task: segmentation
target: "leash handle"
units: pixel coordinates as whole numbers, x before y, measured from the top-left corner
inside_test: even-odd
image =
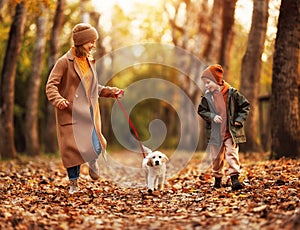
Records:
[[[117,102],[123,113],[127,119],[127,121],[132,129],[137,139],[142,152],[144,158],[146,157],[144,149],[142,144],[138,136],[137,130],[136,129],[129,116],[124,107],[120,101],[117,95],[114,95],[115,98]]]

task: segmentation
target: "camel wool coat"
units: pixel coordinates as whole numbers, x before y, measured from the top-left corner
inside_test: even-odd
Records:
[[[107,143],[101,131],[101,121],[99,104],[98,99],[99,96],[108,97],[112,97],[114,96],[112,87],[105,87],[98,84],[97,77],[94,67],[96,61],[88,59],[88,61],[91,68],[89,77],[92,77],[92,81],[91,85],[90,94],[87,94],[84,82],[84,78],[82,74],[79,66],[75,59],[72,49],[71,49],[58,60],[50,73],[46,86],[46,90],[47,98],[55,108],[56,121],[57,127],[57,135],[60,153],[64,167],[69,168],[96,159],[98,156],[94,148],[92,141],[92,131],[95,129],[102,148],[102,152],[105,151]],[[70,102],[69,106],[65,109],[62,110],[58,109],[59,104],[66,99]],[[90,95],[89,99],[87,95]]]

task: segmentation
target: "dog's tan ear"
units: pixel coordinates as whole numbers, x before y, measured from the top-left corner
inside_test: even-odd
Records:
[[[147,165],[151,167],[153,167],[153,162],[151,158],[149,158],[147,162]]]
[[[163,163],[165,163],[169,160],[167,156],[164,156],[164,158],[162,160]]]

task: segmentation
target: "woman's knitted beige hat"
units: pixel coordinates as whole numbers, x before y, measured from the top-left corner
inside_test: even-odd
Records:
[[[92,41],[94,41],[98,39],[98,33],[96,29],[89,24],[87,23],[80,23],[76,25],[75,25],[72,31],[73,33],[72,37],[73,37],[74,44],[75,46],[79,46],[89,42]]]

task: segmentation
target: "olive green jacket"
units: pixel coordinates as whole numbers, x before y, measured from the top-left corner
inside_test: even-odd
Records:
[[[227,108],[227,126],[229,126],[229,131],[234,142],[237,144],[246,142],[246,137],[244,129],[244,123],[248,114],[250,110],[250,104],[246,98],[233,87],[229,87],[228,95]],[[217,114],[212,97],[212,93],[208,91],[203,95],[202,99],[198,108],[198,113],[206,122],[206,127],[208,132],[209,138],[209,144],[219,145],[223,142],[220,136],[220,125],[213,122],[213,119]],[[234,124],[237,120],[242,126],[235,126]]]

